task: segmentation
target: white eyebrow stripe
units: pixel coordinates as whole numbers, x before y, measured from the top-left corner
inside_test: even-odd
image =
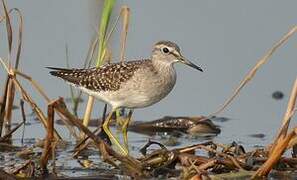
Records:
[[[172,54],[176,57],[180,57],[181,56],[179,52],[177,50],[173,50],[172,52],[171,50],[171,54]]]

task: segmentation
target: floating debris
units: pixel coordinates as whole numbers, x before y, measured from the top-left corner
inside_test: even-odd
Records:
[[[159,133],[167,133],[176,136],[180,136],[182,133],[195,135],[196,134],[219,134],[221,131],[219,127],[213,123],[211,119],[206,119],[203,116],[199,117],[180,117],[166,116],[159,119],[146,122],[142,121],[133,121],[129,127],[129,131],[131,131],[143,134],[151,135],[155,135]],[[89,125],[90,126],[97,127],[101,124],[102,118],[98,119],[91,119]],[[64,125],[63,120],[60,119],[56,120],[56,124]],[[112,121],[111,126],[115,126],[116,125],[115,121]],[[218,116],[214,119],[220,119]],[[222,119],[227,119],[226,117]],[[78,119],[81,121],[83,119]]]
[[[181,117],[165,116],[163,118],[148,122],[136,122],[132,124],[129,126],[129,130],[135,132],[144,134],[153,135],[157,133],[163,132],[176,134],[176,132],[180,132],[188,134],[198,134],[202,133],[213,134],[218,134],[222,131],[216,125],[212,123],[212,121],[202,116],[198,117]]]
[[[284,95],[284,93],[280,91],[275,91],[274,93],[273,91],[272,98],[276,100],[280,100],[283,99]]]
[[[257,133],[248,135],[250,137],[256,138],[260,138],[261,139],[266,137],[266,135],[262,133]]]

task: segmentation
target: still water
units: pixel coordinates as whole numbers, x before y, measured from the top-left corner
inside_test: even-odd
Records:
[[[145,58],[150,56],[152,45],[159,40],[170,40],[176,42],[181,48],[184,56],[201,66],[205,71],[201,73],[181,64],[175,65],[178,73],[177,83],[172,93],[159,103],[147,108],[135,110],[134,120],[153,120],[166,115],[177,116],[189,116],[208,115],[217,109],[231,94],[235,88],[260,57],[296,23],[297,11],[297,1],[241,1],[201,1],[193,0],[185,2],[176,0],[150,1],[118,1],[111,20],[115,20],[121,5],[126,4],[131,8],[131,15],[126,54],[127,59]],[[24,1],[10,0],[7,6],[19,8],[22,12],[24,17],[24,38],[20,69],[34,78],[45,90],[52,99],[59,97],[69,97],[69,87],[63,82],[49,75],[46,66],[66,67],[65,45],[68,45],[70,63],[71,67],[82,67],[91,40],[96,32],[103,2],[94,1],[68,0],[60,1],[56,0],[46,1],[28,0]],[[240,142],[246,147],[252,147],[256,145],[266,145],[273,139],[285,110],[292,84],[296,76],[296,48],[297,36],[293,36],[286,45],[278,50],[267,64],[259,71],[255,77],[228,108],[220,115],[232,119],[225,123],[219,123],[223,132],[214,140],[223,143]],[[118,28],[111,41],[112,55],[115,60],[119,58],[119,33],[121,28]],[[35,125],[25,132],[25,138],[44,137],[44,130]],[[1,27],[1,40],[0,47],[1,57],[7,57],[6,39],[4,37],[5,29],[2,22]],[[146,136],[130,133],[129,135],[133,142],[146,142]],[[104,105],[97,101],[93,117],[100,116]],[[272,93],[277,90],[282,91],[285,95],[282,100],[272,99]],[[41,107],[45,108],[45,101],[33,92],[33,97]],[[256,133],[265,133],[265,138],[254,138],[247,135]],[[183,145],[194,143],[195,140],[183,141]],[[33,90],[27,83],[23,81],[27,90]],[[1,80],[4,79],[4,71],[0,70]],[[81,115],[86,104],[82,104],[80,114]],[[19,119],[16,110],[15,121]],[[84,95],[84,99],[88,98]]]

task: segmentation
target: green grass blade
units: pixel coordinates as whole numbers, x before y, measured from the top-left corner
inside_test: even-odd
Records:
[[[111,14],[115,1],[116,0],[105,0],[104,5],[104,6],[101,19],[99,30],[99,39],[98,50],[98,54],[97,58],[96,67],[99,67],[103,62],[104,52],[106,45],[106,35],[107,29],[109,22]]]

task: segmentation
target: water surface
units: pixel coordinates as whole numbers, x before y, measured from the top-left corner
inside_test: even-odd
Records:
[[[131,16],[126,55],[127,59],[149,58],[152,45],[159,40],[169,40],[174,41],[180,45],[184,56],[204,68],[204,74],[180,64],[176,65],[178,73],[177,83],[172,93],[159,103],[148,108],[136,110],[134,116],[134,120],[153,120],[166,115],[177,116],[190,116],[207,115],[216,110],[231,94],[233,90],[258,60],[278,40],[297,22],[296,1],[241,1],[230,0],[226,1],[190,1],[166,0],[160,1],[153,0],[149,1],[118,1],[112,19],[116,17],[122,4],[127,4],[131,9]],[[50,97],[54,99],[60,96],[69,97],[69,87],[63,82],[49,75],[46,66],[65,67],[65,45],[69,46],[69,55],[71,67],[82,67],[90,41],[96,32],[102,5],[93,0],[85,1],[75,0],[27,1],[9,0],[7,6],[19,8],[22,12],[24,17],[24,40],[20,69],[31,76],[42,85]],[[241,92],[239,97],[221,115],[232,119],[225,123],[218,123],[222,127],[222,132],[215,140],[223,143],[240,142],[247,147],[267,145],[273,139],[285,110],[292,84],[296,76],[296,43],[297,37],[295,36],[283,47],[276,52],[271,59],[257,74],[250,84]],[[25,138],[35,137],[44,138],[45,132],[38,123],[34,128],[26,131]],[[117,31],[111,42],[114,60],[119,58],[119,32]],[[147,137],[139,134],[129,133],[133,146],[139,146],[146,141]],[[7,53],[6,41],[3,37],[5,30],[2,24],[0,49],[1,57],[5,57]],[[102,114],[103,104],[97,101],[93,116],[97,117]],[[271,94],[277,90],[282,91],[285,95],[282,100],[272,99]],[[45,108],[45,101],[35,93],[31,93],[33,97],[41,107]],[[265,133],[265,138],[255,138],[247,135],[257,133]],[[185,139],[181,145],[194,143],[199,140]],[[14,120],[19,121],[19,111],[15,111]],[[31,86],[24,82],[26,89],[32,90]],[[85,104],[80,107],[80,116],[82,114]],[[4,76],[4,71],[0,70],[1,80]],[[19,138],[21,131],[15,137]],[[59,131],[64,127],[58,127]],[[66,132],[64,137],[68,137]]]

